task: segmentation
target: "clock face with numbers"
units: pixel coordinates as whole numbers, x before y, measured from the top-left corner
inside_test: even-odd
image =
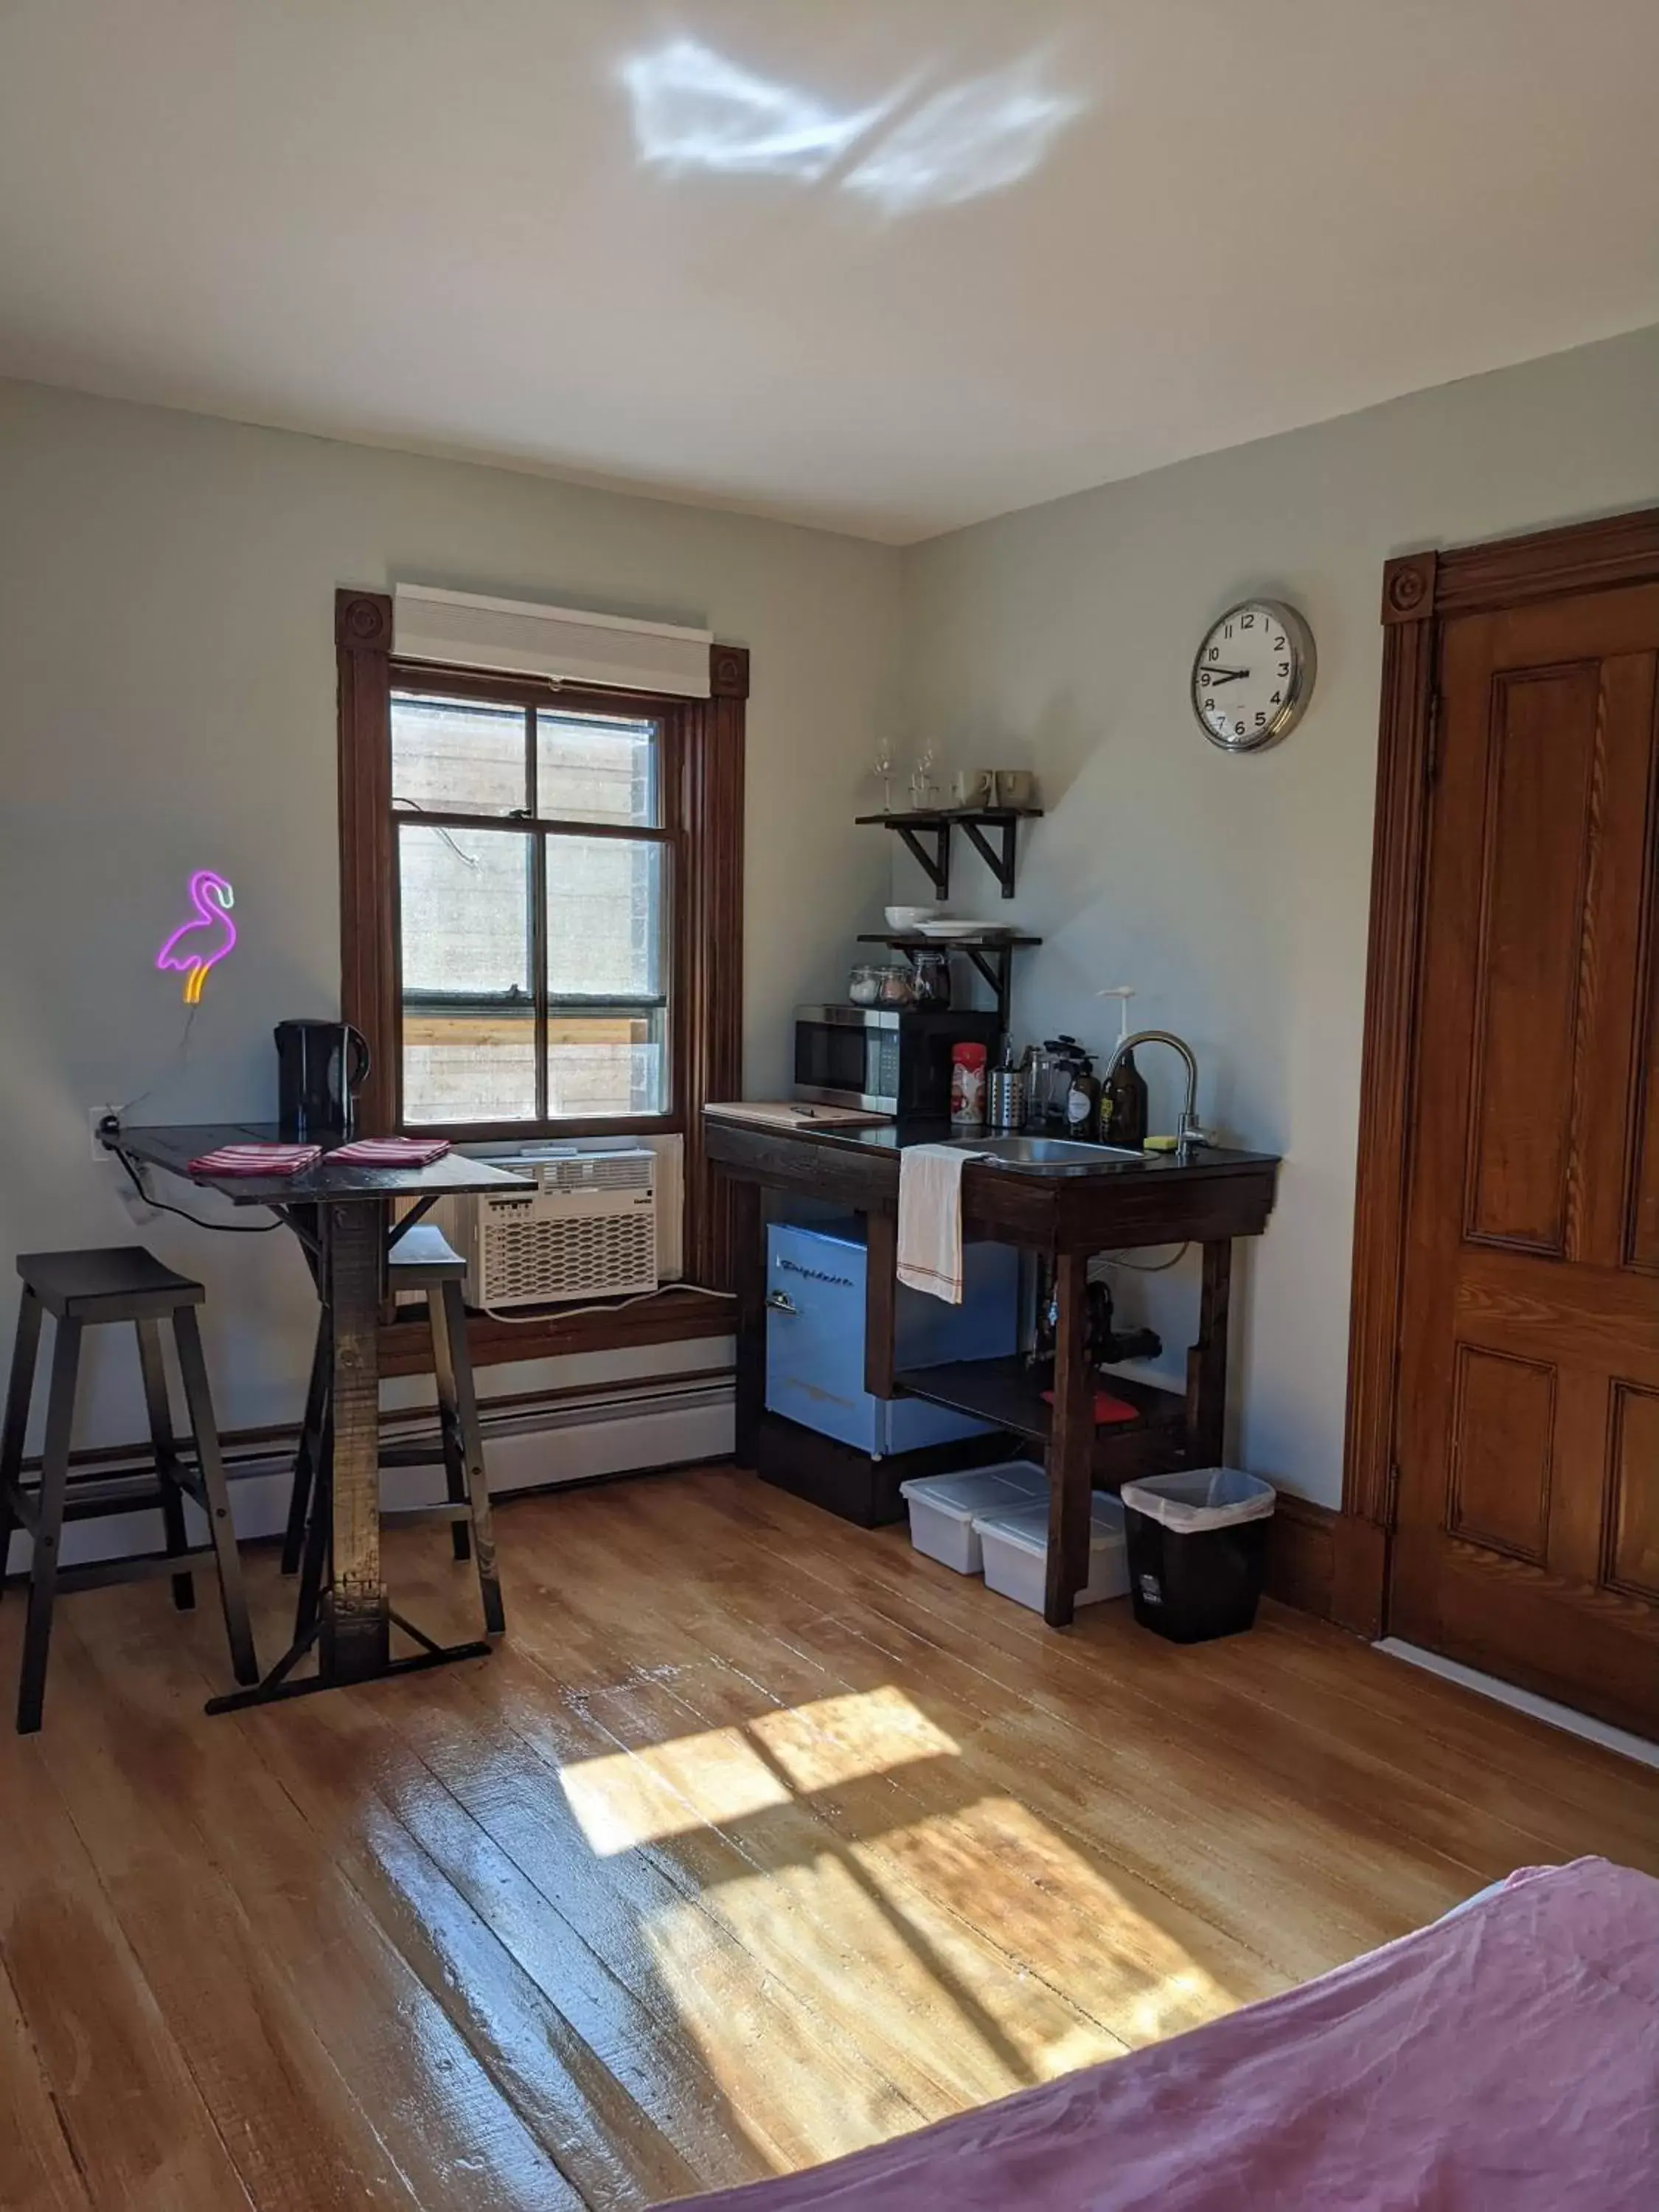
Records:
[[[1192,705],[1205,733],[1219,749],[1243,753],[1267,746],[1287,733],[1305,709],[1315,677],[1315,654],[1312,634],[1296,611],[1279,602],[1254,599],[1233,607],[1218,620],[1199,648],[1192,671]]]

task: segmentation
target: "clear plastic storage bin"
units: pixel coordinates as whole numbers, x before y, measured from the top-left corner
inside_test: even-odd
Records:
[[[1024,1461],[1000,1463],[980,1469],[909,1480],[899,1486],[908,1509],[913,1547],[959,1573],[974,1576],[982,1571],[981,1544],[975,1526],[975,1516],[1002,1509],[1023,1507],[1047,1498],[1047,1477],[1042,1466]]]
[[[988,1587],[1037,1612],[1044,1610],[1048,1540],[1048,1504],[1004,1508],[981,1514],[974,1523],[982,1547],[984,1577]],[[1109,1493],[1092,1493],[1089,1577],[1074,1600],[1079,1606],[1121,1597],[1128,1593],[1129,1579],[1123,1508]]]

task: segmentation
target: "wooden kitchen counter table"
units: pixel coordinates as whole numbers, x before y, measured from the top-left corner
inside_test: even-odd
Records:
[[[753,1466],[764,1401],[768,1194],[777,1192],[837,1205],[865,1216],[869,1243],[865,1386],[875,1397],[920,1396],[1016,1432],[1043,1449],[1049,1479],[1051,1516],[1044,1618],[1054,1626],[1067,1625],[1089,1571],[1090,1491],[1152,1473],[1218,1464],[1223,1457],[1227,1376],[1227,1329],[1232,1241],[1263,1232],[1275,1198],[1277,1158],[1210,1146],[1126,1158],[1103,1149],[1100,1166],[1064,1176],[1006,1164],[969,1164],[961,1182],[964,1233],[1046,1255],[1054,1267],[1058,1310],[1053,1405],[1018,1357],[896,1373],[893,1358],[899,1155],[906,1146],[955,1134],[939,1123],[816,1128],[805,1113],[799,1125],[760,1127],[722,1118],[715,1109],[704,1120],[706,1156],[733,1185],[736,1209],[738,1457]],[[1099,1378],[1085,1359],[1087,1265],[1093,1255],[1191,1242],[1202,1249],[1199,1332],[1188,1352],[1184,1394],[1109,1377],[1110,1391],[1136,1407],[1138,1419],[1097,1431],[1092,1414]]]
[[[122,1159],[165,1171],[241,1205],[268,1208],[287,1224],[303,1249],[322,1309],[329,1364],[328,1412],[305,1569],[301,1580],[294,1644],[258,1686],[211,1700],[209,1711],[229,1711],[489,1653],[484,1641],[441,1647],[392,1608],[380,1567],[378,1321],[390,1249],[442,1197],[478,1191],[529,1188],[520,1176],[453,1151],[428,1164],[367,1165],[332,1158],[343,1138],[325,1138],[322,1158],[302,1173],[283,1176],[216,1176],[191,1165],[223,1146],[280,1141],[275,1126],[251,1124],[127,1127],[102,1140]],[[417,1646],[413,1656],[393,1658],[390,1634],[395,1622]],[[316,1672],[296,1679],[293,1668],[315,1647]],[[394,1224],[389,1218],[394,1200],[406,1209]]]

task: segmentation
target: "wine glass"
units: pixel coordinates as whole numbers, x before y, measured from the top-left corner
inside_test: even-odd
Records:
[[[883,793],[882,811],[885,814],[892,812],[890,785],[895,769],[894,749],[890,741],[884,740],[878,746],[876,758],[873,763],[873,773],[880,780]]]
[[[913,803],[917,811],[927,811],[931,805],[933,789],[933,769],[935,759],[934,748],[931,743],[924,746],[918,757],[911,783]]]

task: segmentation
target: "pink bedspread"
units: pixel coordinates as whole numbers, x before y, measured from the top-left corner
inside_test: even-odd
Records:
[[[1659,2212],[1659,1881],[1597,1859],[1526,1871],[1460,1912],[1303,1987],[1175,2039],[802,2173],[694,2200],[700,2212]]]

